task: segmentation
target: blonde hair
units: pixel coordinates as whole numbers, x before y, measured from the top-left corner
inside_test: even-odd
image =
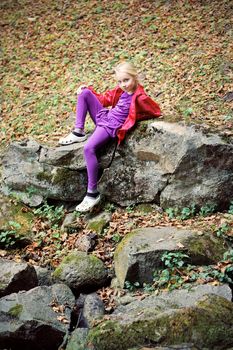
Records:
[[[125,73],[126,73],[130,75],[137,81],[138,81],[138,73],[136,67],[130,62],[124,61],[126,62],[122,62],[116,66],[114,70],[115,74],[120,73],[118,72]]]

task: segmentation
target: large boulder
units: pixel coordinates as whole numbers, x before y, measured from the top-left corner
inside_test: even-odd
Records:
[[[63,259],[59,266],[56,269],[53,274],[55,280],[64,282],[66,284],[77,294],[82,291],[84,292],[97,290],[98,288],[103,287],[106,283],[108,278],[108,274],[106,269],[102,261],[93,255],[88,255],[87,253],[79,251],[73,251]]]
[[[32,206],[36,206],[42,203],[45,198],[57,199],[67,201],[76,201],[81,200],[85,193],[86,181],[86,175],[84,163],[82,155],[82,145],[70,146],[51,149],[42,146],[32,139],[24,142],[15,142],[10,145],[3,159],[3,167],[2,172],[3,182],[2,191],[7,194],[9,190],[14,192],[23,202]],[[76,171],[78,168],[79,172]]]
[[[153,296],[129,304],[125,306],[120,306],[113,314],[109,315],[107,320],[103,318],[102,322],[92,328],[89,333],[86,342],[90,349],[101,350],[126,350],[139,346],[150,346],[153,344],[164,346],[186,343],[192,343],[197,349],[224,349],[233,346],[233,306],[232,302],[225,298],[225,293],[221,287],[213,287],[199,286],[189,292],[186,290],[175,291],[157,296]]]
[[[194,203],[199,207],[207,203],[214,204],[221,207],[225,207],[233,196],[233,145],[225,142],[217,135],[205,135],[191,127],[183,126],[176,123],[169,123],[161,121],[143,123],[130,135],[125,144],[119,149],[119,153],[109,170],[104,173],[101,182],[102,191],[113,201],[121,205],[128,205],[143,202],[160,202],[162,207],[184,207]]]
[[[112,164],[110,168],[104,170],[99,185],[101,191],[111,201],[123,206],[139,203],[148,202],[160,203],[164,207],[181,207],[188,206],[193,203],[200,207],[207,203],[216,205],[221,208],[225,208],[233,197],[233,145],[226,142],[217,135],[206,135],[192,127],[183,126],[176,123],[169,123],[162,121],[149,121],[140,123],[134,132],[130,133],[126,140],[118,149]],[[83,143],[53,148],[40,145],[33,140],[24,142],[12,143],[4,155],[2,169],[3,189],[6,193],[10,189],[25,195],[22,200],[35,205],[40,201],[49,198],[67,201],[80,201],[85,193],[87,181],[85,166],[83,158]],[[104,148],[99,156],[101,167],[106,167],[112,155],[112,144]]]
[[[57,350],[59,345],[62,343],[63,337],[67,331],[70,320],[70,313],[75,301],[74,296],[71,291],[66,285],[60,284],[55,284],[50,287],[45,286],[41,287],[37,287],[26,292],[13,293],[0,299],[0,349],[10,348],[13,350],[23,349],[28,350]]]
[[[189,263],[198,265],[215,263],[221,259],[225,250],[223,241],[210,234],[206,234],[200,235],[200,232],[186,229],[178,229],[174,227],[150,228],[137,229],[125,236],[123,240],[118,245],[115,251],[114,261],[116,276],[121,287],[124,287],[125,281],[133,282],[146,283],[152,282],[154,272],[164,267],[161,258],[162,254],[168,251],[173,252],[182,252],[189,255],[190,259]]]
[[[34,267],[26,263],[17,263],[13,261],[4,259],[0,259],[1,268],[0,273],[0,297],[23,290],[30,290],[38,285],[38,280],[36,272]]]

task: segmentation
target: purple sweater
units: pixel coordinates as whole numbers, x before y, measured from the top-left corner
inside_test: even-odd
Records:
[[[104,108],[100,110],[96,116],[96,121],[98,126],[104,127],[111,137],[115,137],[118,129],[122,126],[128,115],[131,102],[133,94],[128,94],[127,92],[123,92],[123,93],[120,97],[118,102],[115,107],[109,110],[108,108]]]

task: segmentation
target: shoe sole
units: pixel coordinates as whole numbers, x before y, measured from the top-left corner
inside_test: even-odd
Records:
[[[85,137],[77,139],[77,140],[72,141],[64,143],[62,142],[58,142],[58,144],[63,146],[70,145],[75,143],[79,143],[84,141],[88,138],[87,137],[86,135]]]
[[[99,198],[98,196],[95,202],[94,202],[92,206],[85,209],[81,210],[78,208],[80,204],[77,206],[76,206],[75,210],[79,212],[82,212],[83,213],[91,211],[94,207],[100,203],[101,199],[100,195]]]

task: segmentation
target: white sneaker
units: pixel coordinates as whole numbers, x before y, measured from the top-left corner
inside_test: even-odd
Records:
[[[66,137],[60,139],[59,142],[60,145],[68,145],[79,142],[85,141],[87,139],[87,135],[85,134],[78,133],[74,131],[70,132]]]
[[[87,195],[86,195],[83,200],[80,204],[76,206],[75,210],[81,212],[87,212],[89,211],[100,202],[101,198],[101,196],[99,195],[95,198],[96,197],[91,197]]]

